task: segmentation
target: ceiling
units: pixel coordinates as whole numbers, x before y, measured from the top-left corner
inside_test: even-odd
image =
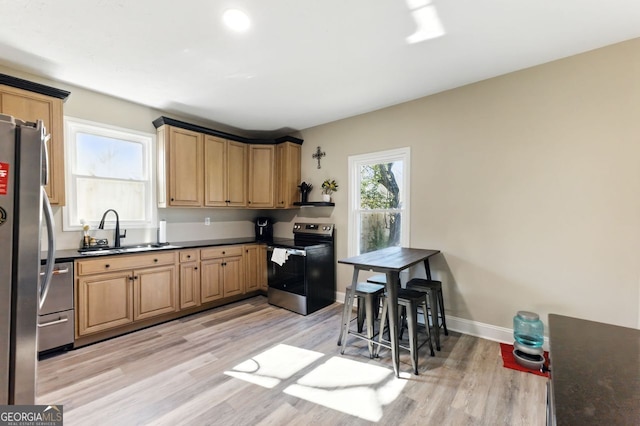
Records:
[[[252,132],[271,135],[298,130],[370,111],[640,36],[640,1],[634,0],[369,0],[134,0],[0,0],[0,64],[156,108],[170,115],[199,118]],[[228,8],[240,8],[250,16],[253,26],[245,33],[234,33],[223,26],[220,16]]]

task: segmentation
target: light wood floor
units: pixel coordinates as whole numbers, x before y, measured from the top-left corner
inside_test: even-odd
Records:
[[[382,350],[379,359],[369,359],[366,342],[350,337],[344,356],[336,344],[342,305],[336,304],[306,317],[269,305],[263,295],[41,360],[38,366],[38,404],[63,404],[65,425],[300,425],[402,424],[409,425],[543,425],[545,421],[545,378],[503,368],[498,343],[452,332],[442,339],[442,350],[432,358],[424,346],[421,351],[419,376],[412,375],[408,352],[401,351],[401,368],[406,378],[394,379],[388,350]],[[264,381],[261,386],[246,380]]]

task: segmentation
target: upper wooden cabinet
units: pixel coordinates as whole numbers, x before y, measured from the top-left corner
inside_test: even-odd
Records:
[[[214,207],[247,207],[247,156],[248,148],[246,144],[240,142],[232,141],[209,135],[204,135],[204,156],[205,196],[204,205]]]
[[[301,181],[301,145],[287,142],[276,145],[276,208],[294,208],[294,202],[299,201],[299,192],[298,187]]]
[[[185,207],[282,208],[292,208],[298,197],[298,186],[300,182],[300,156],[302,140],[289,136],[276,139],[250,139],[183,122],[165,117],[160,117],[153,122],[158,132],[158,207],[181,206]]]
[[[193,207],[203,206],[203,135],[196,132],[171,126],[162,126],[158,131],[159,184],[158,201],[160,207],[174,206]]]
[[[61,206],[65,204],[63,117],[63,100],[69,93],[22,80],[9,78],[12,81],[25,82],[27,86],[33,86],[35,90],[43,87],[53,92],[60,92],[64,98],[51,96],[6,85],[0,84],[0,113],[7,114],[26,121],[33,121],[42,120],[50,137],[47,144],[49,167],[48,183],[45,188],[51,204]],[[8,76],[0,75],[5,78],[0,79],[0,83],[4,82]]]
[[[273,145],[250,145],[249,150],[249,184],[248,207],[253,208],[275,208],[275,149]]]

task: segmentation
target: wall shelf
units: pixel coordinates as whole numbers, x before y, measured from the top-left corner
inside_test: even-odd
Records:
[[[335,206],[335,203],[331,202],[325,202],[319,201],[321,202],[293,202],[294,206],[307,207],[331,207]]]

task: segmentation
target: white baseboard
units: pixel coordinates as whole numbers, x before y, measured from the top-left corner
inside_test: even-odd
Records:
[[[514,339],[513,334],[513,329],[506,328],[450,316],[446,314],[447,329],[453,331],[497,342],[504,343],[513,344]],[[344,303],[345,293],[336,293],[338,303]],[[543,346],[544,350],[549,350],[549,344],[548,337],[545,336]],[[422,323],[420,315],[418,321]]]
[[[514,344],[513,329],[506,328],[455,317],[447,315],[446,320],[448,329],[464,334],[470,335],[502,343]],[[544,336],[543,348],[548,351],[549,345],[548,337]]]

